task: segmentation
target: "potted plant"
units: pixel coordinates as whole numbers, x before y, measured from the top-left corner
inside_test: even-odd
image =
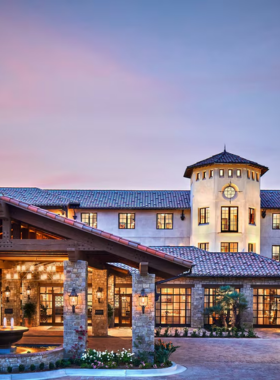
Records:
[[[111,304],[108,303],[108,322],[109,328],[113,328],[114,326],[114,309],[111,305]]]
[[[31,321],[33,316],[35,315],[36,311],[36,304],[32,302],[28,302],[24,304],[22,308],[23,310],[23,315],[24,323],[25,327],[31,328],[30,327],[32,326],[32,322]]]

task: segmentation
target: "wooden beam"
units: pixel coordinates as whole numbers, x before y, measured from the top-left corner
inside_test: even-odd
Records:
[[[148,273],[148,262],[141,262],[139,265],[139,271],[141,276],[146,276]]]
[[[10,269],[14,266],[11,262],[2,260],[0,260],[0,268],[3,269]]]

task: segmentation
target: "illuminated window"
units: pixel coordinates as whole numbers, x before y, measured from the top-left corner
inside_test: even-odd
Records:
[[[200,178],[200,173],[198,173],[200,172],[196,173],[196,180],[198,181]]]
[[[157,214],[157,229],[172,229],[173,227],[173,214],[171,213],[167,213],[165,214]]]
[[[236,241],[235,243],[229,242],[222,242],[221,245],[221,252],[234,252],[234,253],[238,252],[238,244]]]
[[[221,214],[222,212],[221,223],[221,232],[238,232],[238,207],[222,207]]]
[[[252,243],[248,243],[248,252],[254,252],[254,244]]]
[[[265,289],[267,288],[253,288],[253,324],[256,326],[280,326],[280,305],[279,301],[280,293],[280,289],[278,288],[271,289],[271,288]]]
[[[208,224],[209,222],[209,208],[200,208],[199,211],[199,224]]]
[[[259,173],[256,173],[256,181],[259,182]]]
[[[233,176],[233,171],[234,170],[230,169],[228,171],[228,177],[232,178]]]
[[[250,172],[251,171],[247,170],[247,178],[250,179]]]
[[[123,213],[119,214],[119,229],[135,229],[135,214],[133,213]]]
[[[213,178],[214,174],[214,170],[210,170],[209,173],[209,178]]]
[[[81,216],[81,221],[86,224],[94,228],[97,228],[97,214],[95,213],[82,213]]]
[[[241,170],[239,169],[238,168],[236,173],[238,178],[242,177],[241,176]]]
[[[255,172],[252,171],[252,180],[255,180]]]
[[[249,208],[249,224],[254,225],[255,225],[256,221],[255,223],[255,209],[253,208]]]
[[[159,299],[156,303],[156,325],[159,326],[165,325],[174,326],[183,326],[190,325],[191,321],[191,288],[158,288],[157,291],[160,295]]]
[[[206,179],[206,171],[204,171],[203,174],[202,179]]]
[[[280,245],[273,245],[272,248],[272,258],[275,260],[279,261],[280,259]]]
[[[220,177],[224,177],[224,169],[220,169],[219,171],[219,175]]]
[[[273,214],[272,217],[272,228],[275,229],[280,229],[280,213],[276,214]]]
[[[199,243],[198,246],[200,249],[204,250],[209,251],[209,243]]]

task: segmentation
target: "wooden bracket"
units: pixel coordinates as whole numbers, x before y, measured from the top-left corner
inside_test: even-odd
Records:
[[[146,276],[148,273],[148,262],[142,262],[139,265],[139,269],[141,277],[142,276]]]

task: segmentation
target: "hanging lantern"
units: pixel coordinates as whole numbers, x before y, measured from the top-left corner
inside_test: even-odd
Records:
[[[6,298],[6,302],[9,302],[10,295],[11,293],[9,287],[10,286],[6,286],[5,294]]]
[[[96,294],[97,300],[98,298],[98,302],[99,304],[102,297],[102,288],[98,287]]]
[[[78,304],[78,295],[75,290],[75,289],[74,287],[69,295],[69,298],[70,306],[72,306],[72,312],[75,313],[75,308]]]
[[[144,287],[141,291],[141,294],[139,296],[139,306],[143,307],[142,308],[142,314],[146,313],[145,312],[145,308],[148,304],[148,297],[146,293],[145,292]]]
[[[28,286],[26,290],[26,293],[28,297],[28,301],[29,299],[30,301],[31,289],[29,285]]]

